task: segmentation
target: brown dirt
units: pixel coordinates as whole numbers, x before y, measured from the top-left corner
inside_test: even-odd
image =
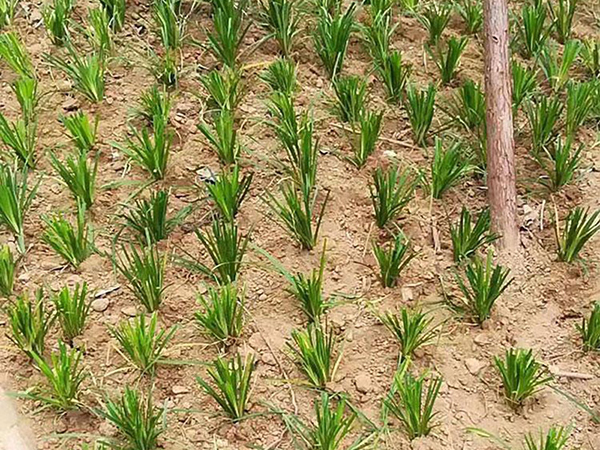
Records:
[[[324,152],[320,157],[318,183],[331,192],[320,237],[327,239],[326,294],[347,294],[329,314],[329,320],[345,339],[340,367],[331,389],[346,392],[366,416],[377,421],[382,399],[388,389],[397,363],[398,346],[373,313],[415,303],[431,309],[443,326],[438,342],[417,353],[415,371],[431,370],[442,375],[444,383],[437,407],[440,425],[431,436],[411,444],[418,449],[481,449],[495,446],[464,431],[468,427],[479,427],[499,435],[520,447],[524,433],[555,425],[574,425],[571,448],[600,448],[600,427],[592,423],[588,414],[553,390],[546,388],[520,412],[514,412],[502,398],[499,378],[490,361],[510,346],[530,347],[553,371],[591,374],[591,379],[558,377],[555,385],[595,409],[600,401],[598,354],[584,354],[575,327],[598,295],[598,272],[594,257],[600,248],[598,239],[587,247],[588,271],[556,262],[552,224],[555,205],[561,216],[576,203],[598,208],[598,172],[591,169],[577,185],[551,198],[535,186],[536,169],[527,156],[528,134],[521,115],[517,121],[519,204],[522,223],[522,257],[511,261],[515,282],[499,301],[491,319],[481,329],[456,319],[443,307],[441,280],[448,291],[454,291],[448,224],[456,219],[463,203],[474,209],[485,204],[485,188],[480,179],[470,179],[451,191],[442,202],[434,202],[430,218],[428,196],[420,191],[398,223],[409,237],[420,255],[410,264],[397,289],[382,289],[377,279],[369,241],[378,238],[367,190],[372,168],[389,162],[383,151],[394,151],[400,160],[426,170],[431,153],[383,140],[366,167],[359,171],[334,154],[349,152],[348,139],[332,122],[326,101],[331,89],[305,31],[297,44],[296,58],[300,63],[299,107],[313,107]],[[42,157],[36,175],[45,177],[26,223],[28,251],[18,271],[18,291],[32,291],[40,285],[54,289],[86,280],[97,291],[116,286],[122,287],[108,295],[111,304],[104,313],[92,313],[81,343],[85,349],[85,363],[93,375],[86,384],[85,401],[94,408],[104,393],[115,394],[127,384],[153,387],[154,400],[174,408],[160,445],[167,449],[293,448],[280,419],[262,415],[234,425],[215,415],[216,405],[202,393],[194,378],[206,372],[200,365],[162,366],[155,380],[140,379],[118,352],[106,328],[126,319],[123,309],[137,304],[107,260],[93,255],[78,272],[62,266],[62,261],[40,240],[41,214],[74,208],[70,194],[54,175],[47,157]],[[128,113],[141,92],[154,83],[136,52],[146,42],[157,45],[154,35],[137,31],[150,17],[148,5],[134,0],[128,4],[127,26],[117,39],[118,57],[111,62],[105,102],[98,106],[91,105],[74,92],[60,73],[51,73],[41,54],[60,51],[52,46],[39,22],[38,5],[27,4],[30,14],[15,21],[35,61],[45,96],[40,113],[38,152],[71,147],[57,120],[58,114],[77,108],[100,115],[100,167],[98,187],[120,180],[146,181],[146,174],[137,167],[129,168],[126,159],[109,144],[124,138]],[[304,325],[302,313],[284,289],[285,281],[265,268],[256,252],[249,255],[243,274],[249,313],[243,337],[232,350],[256,352],[259,362],[255,374],[251,413],[265,412],[268,404],[310,418],[316,393],[301,386],[302,375],[284,352],[291,330]],[[260,196],[281,180],[270,164],[279,150],[274,135],[264,123],[266,90],[255,74],[277,55],[276,44],[267,41],[244,60],[246,94],[240,109],[241,134],[247,147],[246,169],[255,171],[254,183],[239,219],[242,229],[252,233],[252,242],[274,254],[288,269],[307,270],[318,265],[319,251],[301,251],[270,216]],[[218,172],[219,162],[194,127],[204,103],[193,94],[202,91],[195,70],[202,73],[216,64],[207,50],[187,45],[183,51],[187,73],[181,81],[171,119],[178,136],[166,179],[159,185],[173,188],[172,207],[176,209],[192,203],[198,209],[163,245],[164,249],[202,254],[192,229],[203,224],[209,208],[197,183],[197,170],[206,166]],[[200,279],[171,264],[168,269],[169,288],[159,316],[165,326],[180,326],[167,358],[210,362],[219,350],[201,335],[192,318]],[[73,412],[61,416],[51,411],[35,413],[39,405],[20,400],[22,412],[30,416],[40,449],[76,448],[96,435],[113,435],[115,430],[88,412]],[[419,83],[437,79],[437,68],[422,52],[425,32],[415,19],[395,16],[400,23],[394,44],[414,66],[413,79]],[[108,252],[117,224],[116,216],[137,186],[124,185],[111,189],[100,189],[92,214],[99,249]],[[0,339],[0,372],[11,376],[5,388],[18,392],[42,381],[41,377],[4,335]],[[386,107],[383,137],[411,144],[409,126],[402,110]],[[472,38],[459,77],[482,81],[482,44]],[[366,74],[371,68],[369,57],[355,34],[345,64],[345,73]],[[0,74],[2,111],[13,117],[18,106],[8,86],[13,74],[3,68]],[[590,5],[580,4],[575,37],[600,36],[590,16]],[[190,35],[203,42],[209,22],[205,3],[190,18]],[[593,168],[598,156],[594,129],[584,129],[578,137],[589,145],[585,160]],[[384,107],[381,85],[369,74],[373,107]],[[390,448],[408,448],[410,444],[400,431],[390,434]],[[247,47],[260,40],[265,33],[254,24],[246,39]],[[461,33],[461,23],[456,17],[446,33]],[[432,223],[442,245],[437,251],[432,244]],[[441,90],[438,101],[451,96],[453,86]],[[84,17],[87,5],[78,4],[76,18]],[[48,341],[52,348],[58,336],[56,328]],[[474,364],[482,367],[477,375],[466,367]],[[436,125],[445,119],[437,109]],[[6,231],[1,240],[13,242]]]

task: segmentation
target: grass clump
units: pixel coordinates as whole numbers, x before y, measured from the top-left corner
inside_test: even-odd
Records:
[[[385,53],[380,60],[375,62],[375,70],[384,85],[386,93],[386,101],[393,104],[399,104],[401,101],[412,71],[412,66],[407,63],[403,63],[402,54],[398,49],[393,51]]]
[[[371,201],[373,205],[376,223],[379,228],[383,228],[391,221],[395,219],[408,204],[413,197],[414,192],[416,185],[416,179],[413,175],[411,170],[407,169],[401,170],[397,166],[392,166],[385,171],[378,167],[372,175],[373,183],[369,186]]]
[[[427,345],[433,341],[437,334],[437,327],[432,327],[433,318],[427,316],[427,314],[417,310],[411,310],[407,308],[402,308],[398,313],[386,312],[380,319],[397,340],[401,348],[401,355],[406,358],[412,356],[415,350],[422,346]]]
[[[539,0],[535,2],[525,3],[522,7],[520,20],[517,24],[516,36],[521,55],[525,58],[530,59],[537,56],[540,50],[545,47],[547,40],[551,33],[553,27],[546,24],[547,14],[547,10],[545,4]]]
[[[171,108],[171,96],[164,87],[160,88],[156,84],[142,93],[139,98],[138,105],[135,110],[135,114],[145,119],[149,124],[153,124],[156,116],[165,123],[169,123],[169,116]]]
[[[446,50],[444,53],[438,45],[436,52],[432,51],[428,46],[428,50],[440,72],[441,80],[443,84],[450,84],[455,78],[461,57],[468,43],[468,37],[463,37],[459,39],[453,37],[448,40]]]
[[[185,34],[185,19],[182,15],[181,10],[181,1],[177,0],[156,0],[153,4],[153,13],[156,26],[156,30],[164,48],[168,51],[176,50],[182,47]]]
[[[8,326],[10,330],[10,338],[17,347],[30,357],[34,354],[43,355],[45,347],[45,339],[56,318],[55,314],[47,310],[43,297],[43,289],[38,289],[35,294],[35,301],[30,301],[27,294],[18,295],[16,300],[8,304],[5,308],[8,319]]]
[[[124,24],[126,7],[126,0],[100,0],[101,7],[106,13],[109,19],[109,23],[111,28],[115,33],[121,30]]]
[[[70,17],[75,3],[71,0],[53,0],[51,4],[49,3],[42,6],[41,11],[43,22],[50,39],[54,45],[61,46],[65,44],[70,39],[69,28]]]
[[[222,70],[213,70],[201,78],[201,82],[208,94],[208,98],[206,101],[210,111],[217,114],[223,111],[234,112],[242,97],[241,71],[226,68]]]
[[[24,165],[30,168],[35,168],[36,160],[37,122],[34,120],[29,122],[23,118],[19,118],[14,122],[9,122],[1,112],[0,115],[0,140],[8,150],[10,150],[19,161]]]
[[[449,148],[444,149],[441,139],[436,138],[435,143],[434,155],[431,166],[431,196],[436,199],[441,199],[444,193],[457,184],[461,179],[472,171],[472,167],[469,160],[464,158],[461,145],[457,142],[452,144]]]
[[[21,76],[11,83],[11,88],[16,97],[21,109],[22,118],[26,124],[33,127],[35,123],[40,97],[38,90],[38,83],[36,79],[23,76]]]
[[[483,26],[483,4],[475,0],[461,0],[456,3],[456,8],[464,22],[467,33],[472,35],[480,32]]]
[[[238,141],[234,114],[229,110],[221,110],[216,116],[212,125],[212,129],[205,123],[198,124],[198,128],[206,138],[223,164],[236,164],[241,152],[241,147]]]
[[[557,126],[563,110],[563,102],[557,97],[549,99],[544,95],[535,101],[529,101],[525,106],[526,115],[531,129],[532,143],[532,152],[535,154],[542,152],[544,147],[556,136],[557,130]]]
[[[273,92],[280,93],[288,97],[293,97],[298,87],[297,76],[297,65],[291,60],[284,58],[278,58],[273,62],[259,75],[260,79],[266,83]]]
[[[380,277],[381,282],[384,287],[392,287],[396,286],[398,278],[401,272],[416,255],[410,251],[410,244],[402,232],[394,237],[392,244],[385,247],[374,243],[372,248],[379,267]]]
[[[253,176],[252,174],[241,176],[239,166],[235,165],[231,170],[226,168],[218,176],[214,183],[207,183],[206,186],[209,196],[215,205],[221,217],[228,222],[232,222],[235,218],[241,206],[249,191]]]
[[[574,137],[579,128],[592,116],[600,90],[600,84],[597,82],[572,82],[568,83],[567,88],[565,127],[565,132],[568,137]]]
[[[87,26],[84,30],[84,34],[94,49],[103,58],[111,53],[113,48],[113,38],[112,31],[110,27],[110,20],[105,10],[98,8],[93,8],[88,10],[87,22]]]
[[[247,0],[235,1],[237,0],[212,0],[213,30],[208,36],[209,46],[216,57],[223,65],[231,68],[235,68],[242,42],[251,23],[245,23],[244,17],[246,16]]]
[[[477,250],[483,246],[489,244],[498,239],[498,235],[490,232],[490,211],[486,209],[480,213],[473,225],[470,211],[463,206],[458,224],[450,226],[450,233],[453,246],[453,251],[454,261],[458,262],[464,259],[469,258],[476,254]]]
[[[144,374],[154,374],[158,363],[160,362],[163,352],[173,337],[176,330],[175,326],[168,329],[160,329],[157,325],[158,316],[155,311],[151,316],[150,321],[146,323],[146,317],[142,314],[130,321],[121,322],[118,326],[110,328],[111,334],[118,342],[128,359]]]
[[[517,115],[518,110],[523,102],[528,99],[537,89],[538,86],[537,81],[537,72],[528,68],[513,60],[512,63],[512,76],[513,80],[512,101],[513,115]]]
[[[577,207],[570,211],[565,221],[565,226],[561,233],[559,229],[558,220],[556,226],[556,237],[558,245],[558,257],[560,261],[571,263],[575,261],[579,258],[579,254],[584,246],[600,229],[600,210],[590,214],[589,209],[585,209],[581,207]]]
[[[243,294],[238,292],[238,290],[234,284],[224,284],[216,289],[209,287],[206,295],[202,294],[198,296],[199,303],[203,306],[203,310],[195,313],[196,320],[203,331],[217,341],[224,342],[237,338],[241,335],[244,321],[244,301]]]
[[[0,0],[0,30],[11,25],[15,16],[17,8],[19,4],[20,0]]]
[[[545,149],[547,158],[541,157],[536,158],[541,167],[545,171],[545,176],[539,182],[546,187],[552,192],[556,192],[573,180],[582,160],[582,154],[583,147],[581,144],[577,149],[573,149],[573,140],[568,137],[565,142],[558,136],[550,150]]]
[[[448,113],[452,119],[458,123],[465,131],[475,133],[479,139],[483,134],[482,130],[485,126],[486,104],[485,95],[480,86],[471,80],[467,80],[460,87],[457,94],[454,94],[448,107]]]
[[[10,247],[7,245],[3,245],[0,249],[0,294],[6,298],[9,298],[13,293],[15,273],[16,263]]]
[[[35,79],[35,72],[29,55],[23,45],[18,35],[14,32],[5,32],[0,34],[0,59],[6,63],[14,73],[22,77],[33,79]]]
[[[290,0],[268,0],[260,2],[262,25],[277,42],[281,53],[287,57],[291,56],[295,39],[299,31],[299,26],[300,16],[296,9],[296,4]]]
[[[93,124],[90,122],[89,117],[82,111],[66,116],[60,116],[59,120],[69,133],[75,145],[80,152],[86,153],[93,149],[96,141],[99,118],[97,115]]]
[[[437,46],[440,41],[441,35],[449,23],[453,10],[452,4],[444,2],[432,2],[423,8],[423,11],[417,15],[417,18],[421,24],[425,27],[429,35],[428,44],[431,46]]]
[[[580,55],[583,64],[587,70],[592,76],[596,77],[600,76],[600,40],[585,39],[581,48]]]
[[[334,108],[335,113],[341,122],[351,123],[355,123],[359,121],[365,107],[367,90],[367,84],[361,77],[355,76],[341,76],[334,79],[332,83],[335,95]]]
[[[563,44],[570,39],[571,35],[573,20],[577,5],[579,0],[556,0],[556,4],[552,1],[548,1],[547,5],[556,35],[559,42]]]
[[[253,356],[249,353],[246,357],[244,361],[239,354],[229,361],[219,358],[214,361],[212,367],[208,369],[208,374],[215,386],[215,388],[203,379],[198,377],[197,381],[205,392],[217,402],[225,414],[235,422],[243,418],[246,414],[246,410],[250,392],[252,375],[255,364]]]
[[[416,144],[422,147],[426,147],[427,143],[426,138],[432,123],[435,106],[435,99],[437,90],[434,84],[430,83],[426,90],[419,90],[410,84],[407,86],[406,93],[403,103],[404,107],[409,119],[413,134],[413,139]]]
[[[556,46],[551,45],[547,45],[542,48],[538,55],[538,61],[545,76],[550,86],[557,92],[562,91],[564,87],[569,80],[569,72],[572,66],[575,62],[579,53],[581,45],[579,41],[571,40],[566,43],[563,50],[561,60],[558,56]]]
[[[69,155],[62,163],[52,151],[49,155],[52,167],[57,173],[63,182],[71,192],[77,202],[82,202],[86,209],[92,208],[95,198],[96,187],[95,187],[98,168],[99,152],[91,164],[86,152],[79,152],[74,155]]]
[[[82,284],[77,283],[72,291],[66,286],[58,292],[53,294],[51,298],[56,310],[56,315],[61,328],[64,339],[72,346],[74,339],[83,333],[90,310],[91,303],[88,299],[88,287],[86,282]]]
[[[383,112],[365,111],[360,115],[358,124],[359,132],[354,135],[352,140],[353,154],[349,159],[357,168],[362,168],[366,163],[369,157],[374,152],[382,128]]]
[[[534,358],[532,350],[516,349],[508,349],[505,354],[505,358],[494,357],[494,362],[497,369],[501,376],[505,396],[511,406],[518,407],[522,405],[524,401],[539,392],[543,386],[549,383],[552,379],[540,363]]]
[[[325,68],[329,78],[333,79],[341,72],[343,65],[349,42],[350,35],[354,26],[355,18],[356,4],[352,3],[343,14],[339,13],[332,15],[326,10],[320,11],[317,21],[314,37],[314,44],[316,52],[320,58]]]
[[[584,351],[595,351],[600,350],[600,303],[595,303],[593,308],[588,318],[583,318],[580,325],[575,325],[582,339]]]

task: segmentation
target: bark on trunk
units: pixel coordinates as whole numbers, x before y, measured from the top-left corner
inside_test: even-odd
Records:
[[[507,0],[483,0],[484,12],[485,60],[486,121],[487,135],[487,173],[488,194],[493,230],[502,235],[499,243],[500,247],[509,251],[518,249],[519,235],[517,221],[516,192],[512,106],[512,80],[509,55],[508,10]]]

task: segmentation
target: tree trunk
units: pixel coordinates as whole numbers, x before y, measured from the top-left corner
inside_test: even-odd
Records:
[[[487,174],[488,196],[493,230],[502,236],[499,242],[501,248],[509,251],[517,250],[519,243],[519,234],[517,222],[516,192],[512,106],[512,80],[509,55],[508,12],[507,0],[483,0],[484,12],[485,66],[486,117],[487,139]]]

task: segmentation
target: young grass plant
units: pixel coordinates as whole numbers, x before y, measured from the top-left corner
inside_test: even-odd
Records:
[[[74,409],[78,407],[82,384],[87,377],[81,364],[83,355],[81,351],[74,349],[68,350],[66,345],[59,340],[58,347],[58,352],[52,354],[49,362],[36,353],[32,353],[33,360],[38,368],[45,378],[46,382],[46,386],[34,390],[27,396],[40,403],[64,411]]]
[[[516,408],[522,405],[526,399],[531,397],[541,390],[542,387],[550,382],[552,378],[538,361],[534,358],[532,350],[516,349],[508,349],[505,354],[505,358],[494,357],[494,363],[501,376],[505,396],[511,406]]]
[[[87,26],[83,32],[91,44],[95,51],[103,57],[110,54],[113,48],[113,40],[112,31],[110,25],[110,19],[104,9],[98,8],[93,8],[88,10],[87,22]]]
[[[585,39],[581,48],[580,53],[580,57],[584,66],[590,74],[594,77],[600,77],[600,40]]]
[[[592,82],[571,82],[567,84],[567,89],[565,127],[565,132],[568,137],[574,137],[579,129],[593,114],[594,109],[597,104],[600,93],[600,83],[591,81]]]
[[[202,294],[198,295],[198,299],[203,309],[195,313],[196,320],[203,331],[217,342],[227,342],[240,336],[242,332],[244,320],[244,302],[243,293],[239,292],[234,284],[224,284],[216,289],[209,286],[207,294]]]
[[[575,325],[583,341],[583,347],[585,351],[596,351],[600,350],[600,303],[595,303],[588,319],[584,317],[581,322],[581,325]]]
[[[244,361],[239,354],[229,361],[219,358],[215,360],[211,368],[208,369],[208,374],[215,386],[214,389],[209,383],[203,379],[198,377],[197,381],[205,392],[217,402],[225,414],[235,422],[241,420],[246,414],[247,405],[250,394],[252,373],[255,365],[253,356],[249,353],[246,357]]]
[[[211,268],[200,262],[193,262],[191,267],[218,281],[222,285],[234,282],[238,277],[246,251],[249,239],[249,235],[245,237],[242,236],[235,222],[229,222],[220,218],[215,218],[212,223],[211,232],[203,232],[200,230],[196,230],[196,234],[206,251],[214,266],[215,267]]]
[[[557,220],[556,227],[556,237],[558,245],[558,257],[560,261],[571,263],[579,259],[579,254],[584,246],[600,229],[600,210],[594,212],[590,214],[589,209],[585,209],[581,207],[577,207],[570,211],[565,221],[564,229],[560,232]]]
[[[59,120],[68,132],[73,142],[79,151],[83,153],[86,153],[92,150],[96,142],[99,119],[97,115],[92,125],[89,118],[82,110],[78,112],[67,116],[60,116]]]
[[[16,97],[21,109],[22,118],[27,125],[33,126],[37,115],[37,108],[40,100],[40,96],[38,92],[38,84],[36,79],[23,76],[21,76],[11,84],[11,88]]]
[[[122,28],[124,24],[125,18],[126,4],[126,0],[100,0],[101,7],[105,11],[109,21],[109,24],[113,32],[119,32]]]
[[[483,7],[482,3],[475,0],[459,0],[455,6],[458,11],[465,24],[466,32],[471,35],[476,34],[481,31],[483,24]]]
[[[30,357],[34,354],[43,355],[45,347],[45,339],[55,320],[55,315],[46,309],[46,305],[43,298],[43,289],[38,289],[35,294],[35,301],[31,301],[26,293],[18,296],[15,301],[8,304],[5,309],[8,319],[8,327],[11,333],[9,337],[17,347]]]
[[[160,329],[157,324],[158,316],[155,311],[151,316],[150,321],[146,323],[146,317],[143,313],[130,321],[122,321],[118,326],[110,328],[111,334],[117,341],[128,359],[144,374],[154,374],[157,366],[161,359],[165,349],[173,337],[177,327],[174,326],[169,329]]]
[[[34,120],[29,122],[23,118],[19,118],[13,123],[9,122],[1,112],[0,114],[0,140],[8,150],[10,150],[21,163],[30,168],[35,168],[36,162],[37,122]]]
[[[316,28],[314,35],[314,43],[315,49],[323,64],[330,79],[333,79],[341,72],[343,65],[355,19],[356,4],[352,3],[343,14],[330,15],[330,13],[324,10],[320,11],[317,21]]]
[[[76,269],[94,252],[94,236],[91,227],[87,224],[85,214],[86,210],[83,204],[79,201],[75,227],[61,214],[50,216],[42,216],[42,219],[46,226],[41,239],[48,245],[71,266]]]
[[[357,168],[362,168],[366,163],[369,157],[374,151],[381,131],[383,116],[383,112],[365,111],[360,115],[358,125],[360,128],[358,133],[354,135],[352,140],[353,154],[349,159]]]
[[[447,107],[449,116],[462,128],[467,131],[473,133],[478,137],[482,137],[485,120],[486,109],[485,96],[480,86],[471,80],[467,80],[460,87],[457,94],[453,95],[450,102]]]
[[[44,55],[46,60],[51,67],[61,71],[66,74],[73,84],[73,88],[83,95],[93,103],[98,103],[102,101],[104,97],[105,81],[104,82],[105,70],[103,56],[95,52],[88,52],[84,55],[80,55],[71,45],[67,46],[69,54],[67,58],[49,54]]]
[[[338,365],[341,358],[341,351],[334,361],[338,340],[329,328],[318,323],[310,323],[305,330],[293,330],[291,336],[293,344],[288,342],[288,347],[291,352],[292,357],[308,379],[310,384],[316,388],[325,388],[327,383],[333,380]]]
[[[563,427],[552,427],[546,432],[545,436],[540,430],[539,440],[536,440],[534,436],[529,432],[525,437],[526,450],[564,450],[570,436],[571,429]]]
[[[371,201],[373,205],[376,223],[379,228],[383,228],[391,221],[395,219],[408,204],[413,197],[414,192],[416,185],[416,179],[413,175],[411,170],[407,169],[401,170],[397,166],[393,166],[385,171],[378,167],[372,175],[373,182],[369,187]]]
[[[449,2],[433,2],[424,7],[421,13],[417,15],[417,18],[421,24],[425,27],[429,35],[428,44],[431,46],[437,46],[440,41],[441,35],[449,23],[453,10],[452,4]]]
[[[386,102],[394,104],[400,104],[412,70],[412,65],[403,62],[402,53],[398,50],[393,51],[384,53],[380,61],[375,61],[375,70],[384,85],[386,93]]]
[[[335,95],[334,106],[334,111],[337,116],[342,122],[351,123],[359,122],[361,115],[365,109],[367,89],[367,85],[363,78],[356,76],[341,76],[334,79],[332,83]]]
[[[289,97],[293,97],[298,87],[297,76],[297,65],[291,60],[283,58],[278,58],[273,62],[259,75],[260,79],[266,83],[273,92],[277,92]]]
[[[163,51],[158,53],[151,48],[149,48],[147,54],[148,64],[149,62],[148,69],[158,83],[162,84],[166,88],[170,89],[178,87],[179,78],[181,70],[180,54],[179,50],[164,49]]]
[[[233,113],[242,98],[241,72],[236,70],[226,68],[222,70],[213,70],[201,78],[201,82],[208,94],[208,98],[206,101],[210,111],[217,115],[223,111],[228,111]]]
[[[8,166],[0,166],[0,223],[10,230],[16,237],[19,251],[24,254],[26,250],[25,244],[24,223],[25,216],[37,192],[41,179],[30,189],[28,183],[28,171],[25,167],[22,171],[16,168],[11,168]]]
[[[576,60],[580,50],[581,45],[579,41],[571,40],[564,45],[561,60],[558,56],[556,46],[551,45],[547,45],[542,48],[538,55],[538,61],[545,76],[548,82],[555,92],[560,92],[570,79],[569,72]]]
[[[249,191],[253,176],[253,174],[241,176],[239,166],[235,165],[232,169],[225,168],[216,179],[214,183],[206,183],[206,187],[209,195],[216,207],[216,208],[223,219],[229,222],[233,222],[243,202]]]
[[[163,295],[166,288],[164,284],[164,274],[167,261],[167,256],[161,256],[156,246],[149,247],[145,249],[137,250],[132,244],[128,251],[123,245],[121,254],[117,256],[113,256],[113,263],[116,269],[128,282],[128,288],[145,308],[148,314],[158,310],[163,299]]]
[[[157,33],[161,41],[164,48],[168,50],[175,50],[181,48],[185,33],[185,19],[181,12],[181,1],[177,0],[155,0],[153,4],[153,12],[156,25]]]
[[[532,100],[525,104],[525,110],[531,131],[532,141],[532,153],[535,155],[543,151],[543,148],[549,144],[556,136],[557,126],[563,110],[563,101],[556,97],[550,99],[545,96],[541,96],[534,101]]]
[[[390,44],[397,26],[392,20],[392,6],[387,2],[381,2],[382,5],[371,6],[370,17],[370,22],[366,25],[362,25],[361,28],[363,39],[368,50],[376,65],[381,62],[389,52]]]
[[[236,164],[241,152],[241,147],[237,139],[237,134],[234,115],[230,110],[222,110],[214,119],[213,130],[205,123],[198,124],[198,128],[206,138],[212,146],[215,152],[223,164]]]
[[[9,245],[3,245],[0,249],[0,294],[6,298],[9,298],[13,293],[15,273],[16,263]]]
[[[546,7],[542,1],[536,1],[538,2],[526,3],[522,6],[521,13],[521,21],[517,25],[517,33],[516,33],[522,56],[528,59],[535,57],[546,44],[546,42],[553,29],[552,25],[550,26],[546,23],[547,13]]]
[[[21,0],[0,0],[0,30],[11,25],[15,16],[17,8]]]
[[[96,188],[95,188],[99,157],[99,152],[91,164],[86,152],[78,152],[77,154],[67,156],[64,162],[61,162],[53,152],[49,153],[51,165],[58,175],[74,196],[75,200],[84,204],[87,209],[91,208],[94,202]]]
[[[431,196],[436,199],[441,199],[444,193],[460,182],[462,178],[471,173],[472,167],[469,160],[463,157],[461,144],[457,142],[453,143],[449,148],[444,149],[441,139],[436,138],[435,143],[434,155],[431,166]]]
[[[88,284],[84,282],[81,286],[78,282],[72,291],[66,286],[58,292],[52,294],[51,298],[56,310],[56,315],[62,331],[63,338],[73,347],[73,340],[77,337],[83,334],[88,316],[90,311],[91,303],[88,299]]]
[[[251,22],[245,23],[244,16],[246,15],[247,1],[243,0],[238,1],[234,0],[212,0],[211,2],[213,9],[213,31],[208,35],[209,45],[212,51],[220,62],[231,69],[235,68],[240,49],[247,31]]]
[[[483,210],[479,215],[473,225],[470,211],[463,206],[458,224],[450,226],[450,233],[453,246],[453,254],[455,262],[460,262],[461,260],[469,258],[475,255],[478,249],[493,242],[500,237],[496,234],[490,232],[490,213],[488,209]]]
[[[123,394],[118,399],[107,399],[103,409],[98,414],[116,427],[122,440],[122,447],[134,450],[153,450],[157,448],[159,438],[166,428],[165,422],[166,414],[166,408],[158,408],[153,405],[151,391],[145,396],[138,391],[126,386]]]
[[[540,183],[546,187],[552,192],[557,192],[564,186],[573,181],[581,163],[582,159],[583,144],[573,150],[573,141],[571,137],[563,141],[560,137],[557,137],[550,151],[545,148],[546,158],[538,156],[537,160],[546,175],[540,179]]]
[[[447,42],[446,52],[442,51],[438,45],[435,52],[428,47],[428,50],[440,72],[442,84],[450,84],[455,78],[461,57],[468,43],[468,37],[462,37],[459,39],[452,37]]]
[[[379,267],[380,277],[381,282],[384,287],[392,287],[396,286],[400,273],[416,255],[410,249],[409,242],[402,232],[395,236],[392,244],[385,247],[374,243],[372,248]]]
[[[70,18],[74,5],[73,0],[53,0],[52,4],[46,3],[41,9],[42,18],[47,32],[53,44],[58,46],[62,46],[70,39],[69,32],[69,26]]]
[[[464,297],[461,305],[456,308],[463,310],[480,325],[490,317],[491,311],[496,301],[511,283],[513,279],[508,279],[511,270],[500,265],[493,266],[492,255],[492,251],[490,250],[485,260],[475,256],[464,268],[467,282],[465,282],[461,276],[456,275],[457,282]]]
[[[296,8],[295,2],[288,0],[264,0],[260,1],[262,25],[277,42],[282,54],[287,57],[291,56],[295,38],[299,31],[299,26],[300,16]]]
[[[411,310],[407,308],[402,308],[398,313],[386,312],[380,319],[397,340],[401,348],[401,355],[405,358],[411,357],[416,349],[429,344],[434,340],[438,333],[437,327],[431,326],[434,318],[426,316],[428,314],[417,310]]]
[[[32,64],[31,59],[19,37],[15,32],[6,32],[4,33],[0,33],[0,60],[3,60],[10,68],[14,73],[20,76],[35,79],[35,72]]]
[[[552,1],[547,1],[548,8],[558,40],[563,45],[571,36],[574,15],[579,0],[556,0],[556,4]]]
[[[152,87],[142,93],[138,102],[138,106],[135,110],[135,114],[145,119],[149,124],[153,124],[155,117],[157,117],[165,123],[169,123],[169,116],[171,108],[171,98],[169,93],[164,88],[160,88],[156,85],[153,85]]]
[[[398,370],[394,378],[392,390],[389,395],[384,401],[390,412],[399,420],[404,431],[410,440],[428,435],[436,425],[435,420],[438,414],[434,408],[442,383],[442,378],[438,377],[427,380],[425,373],[416,378],[407,372],[408,359]]]
[[[422,147],[426,147],[427,143],[427,135],[431,126],[433,118],[435,106],[435,99],[437,90],[434,84],[430,83],[426,90],[419,90],[411,84],[407,86],[405,98],[403,100],[404,107],[409,119],[413,134],[413,139],[416,144]]]
[[[537,79],[537,71],[531,70],[513,60],[512,63],[512,68],[513,88],[512,93],[513,115],[516,115],[518,110],[523,102],[529,98],[538,88]]]
[[[184,207],[168,219],[167,215],[170,191],[160,190],[152,193],[149,199],[138,199],[128,212],[121,216],[124,220],[124,225],[133,232],[139,242],[145,245],[152,245],[166,238],[176,227],[180,225],[191,212],[191,206]]]

